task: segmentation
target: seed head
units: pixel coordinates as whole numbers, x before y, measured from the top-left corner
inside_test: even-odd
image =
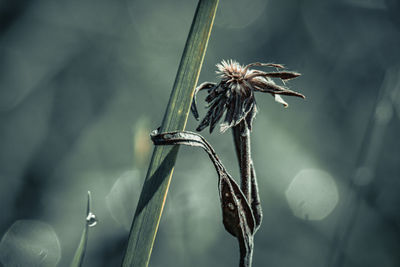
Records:
[[[225,131],[229,128],[235,126],[244,120],[250,131],[252,127],[252,122],[256,114],[257,110],[254,94],[255,91],[270,93],[275,99],[275,101],[280,103],[287,107],[288,105],[280,95],[287,95],[305,98],[302,94],[291,90],[284,86],[278,85],[271,78],[278,78],[283,82],[301,76],[296,72],[282,70],[284,66],[272,63],[252,63],[245,66],[240,65],[237,61],[232,60],[224,61],[216,65],[218,69],[217,72],[221,80],[218,84],[214,83],[206,82],[197,87],[195,91],[192,107],[192,112],[197,120],[198,114],[196,104],[196,94],[201,90],[208,89],[208,95],[205,100],[209,103],[207,114],[200,123],[196,130],[200,131],[210,125],[210,134],[225,112],[225,118],[220,127],[221,132]],[[259,70],[251,69],[249,67],[259,66],[274,67],[278,71],[270,72],[264,72]]]

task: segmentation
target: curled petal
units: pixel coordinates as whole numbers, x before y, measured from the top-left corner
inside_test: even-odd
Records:
[[[210,134],[215,126],[214,124],[218,121],[217,120],[221,117],[224,110],[225,109],[226,99],[225,95],[221,94],[216,98],[209,104],[207,113],[199,125],[196,129],[197,131],[201,131],[202,130],[208,126],[210,126]]]
[[[242,118],[244,114],[243,115],[242,103],[240,95],[235,95],[234,100],[235,98],[235,105],[233,117],[234,125],[238,124],[241,119]]]
[[[252,122],[255,116],[257,111],[256,104],[253,91],[251,91],[251,96],[245,99],[243,104],[245,113],[244,118],[248,127],[248,128],[251,132],[252,128]]]
[[[302,74],[295,72],[288,71],[270,72],[261,72],[257,71],[245,77],[248,79],[251,79],[255,77],[264,77],[279,78],[283,80],[288,80],[293,79],[300,76]]]
[[[210,114],[209,114],[210,112],[207,113],[207,114],[202,120],[196,129],[196,131],[201,131],[205,128],[210,124]]]
[[[232,126],[233,119],[235,106],[235,102],[232,93],[228,99],[227,104],[227,106],[226,104],[227,109],[224,121],[220,126],[220,132],[224,132]]]
[[[252,123],[256,115],[257,111],[257,107],[255,101],[254,102],[254,103],[248,114],[246,116],[246,122],[247,126],[250,131],[252,130]]]
[[[276,102],[283,104],[283,105],[285,108],[288,107],[287,101],[286,103],[281,96],[277,94],[272,94],[274,97]]]
[[[252,97],[248,97],[250,98],[246,98],[243,102],[243,107],[245,115],[247,115],[247,114],[253,106],[254,104],[254,98]]]
[[[249,64],[244,67],[244,71],[247,71],[250,67],[257,66],[261,66],[261,67],[263,66],[279,68],[284,68],[284,66],[280,64],[270,63],[266,63],[254,62]]]
[[[218,174],[219,186],[218,186],[224,226],[229,233],[238,238],[245,238],[252,237],[256,227],[253,213],[248,201],[247,200],[239,186],[227,171],[212,147],[201,135],[191,132],[186,131],[180,132],[169,132],[159,133],[158,130],[154,130],[151,134],[151,139],[155,145],[180,145],[195,146],[203,148],[207,153],[213,164]]]
[[[191,109],[192,113],[197,121],[199,117],[199,116],[197,108],[197,104],[196,97],[198,92],[205,89],[212,89],[212,88],[217,86],[216,83],[206,82],[205,82],[201,84],[196,88],[195,89],[192,102]]]
[[[221,83],[219,83],[219,84],[208,90],[208,94],[206,98],[205,99],[206,102],[208,103],[212,102],[215,98],[219,97],[226,89],[220,87],[224,85]]]
[[[213,112],[210,117],[210,128],[209,130],[211,134],[215,127],[215,126],[222,116],[225,110],[225,105],[226,101],[224,98],[222,101],[218,101],[220,102],[213,110]]]
[[[263,92],[274,94],[278,94],[298,97],[305,98],[303,94],[293,91],[285,87],[278,85],[271,81],[264,80],[258,79],[253,84],[253,88],[258,91]]]

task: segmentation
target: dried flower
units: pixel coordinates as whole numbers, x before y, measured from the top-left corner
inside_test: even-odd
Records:
[[[205,100],[208,104],[208,111],[206,115],[200,123],[196,130],[200,131],[210,125],[210,133],[212,132],[216,124],[221,118],[226,111],[225,119],[220,125],[220,131],[223,132],[232,127],[238,125],[241,121],[245,121],[248,128],[251,130],[252,126],[252,122],[256,114],[257,110],[254,92],[257,91],[271,94],[275,99],[275,101],[280,103],[287,107],[288,105],[280,95],[287,95],[305,98],[305,96],[299,93],[282,86],[276,84],[271,78],[279,78],[283,82],[301,76],[297,72],[278,70],[284,68],[283,65],[270,63],[253,63],[243,66],[233,60],[223,61],[216,65],[218,69],[217,74],[220,74],[221,81],[218,83],[205,82],[196,88],[191,109],[196,119],[199,117],[196,105],[196,94],[201,90],[208,89],[208,94]],[[248,68],[255,66],[260,66],[275,67],[278,71],[270,72],[265,72]]]

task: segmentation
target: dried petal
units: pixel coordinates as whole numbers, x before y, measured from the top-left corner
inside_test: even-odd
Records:
[[[281,96],[277,94],[273,94],[274,97],[276,102],[283,104],[283,105],[285,108],[288,107],[288,104],[283,100]]]
[[[212,133],[213,129],[214,129],[217,122],[219,121],[223,114],[225,110],[225,104],[226,102],[224,98],[223,100],[219,101],[220,103],[216,106],[212,115],[210,119],[210,133]]]
[[[201,135],[187,131],[179,132],[172,132],[158,133],[158,129],[151,133],[151,138],[155,145],[185,145],[202,147],[207,152],[209,157],[214,165],[218,174],[219,180],[219,192],[223,217],[223,222],[226,230],[233,235],[239,238],[243,238],[243,236],[251,236],[255,230],[255,220],[250,206],[239,186],[226,170],[225,168],[212,147]]]
[[[257,111],[257,107],[255,101],[254,104],[252,108],[249,112],[246,117],[246,123],[249,130],[252,131],[252,123],[256,115]]]
[[[191,109],[192,112],[196,120],[198,120],[199,116],[197,108],[197,104],[196,97],[198,92],[205,89],[209,89],[209,90],[214,87],[218,85],[215,84],[217,83],[205,82],[201,84],[195,89],[192,102]]]
[[[210,114],[209,114],[210,112],[207,113],[207,114],[200,123],[196,129],[196,131],[201,131],[208,126],[209,126],[210,122]]]
[[[245,66],[244,69],[246,72],[250,67],[257,66],[265,66],[279,68],[284,68],[284,66],[280,64],[270,63],[266,63],[254,62],[256,63],[251,63]]]
[[[220,132],[225,132],[226,130],[227,129],[232,126],[232,125],[234,110],[235,103],[233,95],[231,94],[228,100],[227,107],[226,115],[224,121],[220,126]]]
[[[278,94],[285,95],[294,96],[304,98],[306,97],[300,93],[291,90],[283,86],[278,85],[276,84],[272,81],[262,80],[260,79],[255,82],[254,83],[254,89],[257,91],[274,94]]]
[[[247,79],[251,79],[255,77],[264,77],[279,78],[283,80],[287,80],[299,77],[302,74],[295,72],[285,71],[282,71],[278,72],[256,72],[246,77]]]
[[[254,217],[252,211],[248,202],[236,182],[230,177],[229,177],[224,173],[219,173],[220,178],[219,185],[220,196],[222,212],[223,212],[223,223],[226,230],[234,236],[239,237],[243,230],[241,225],[244,225],[249,228],[251,235],[255,230],[255,226]],[[243,213],[245,217],[241,218],[241,217],[240,213]]]
[[[208,103],[212,102],[214,99],[220,95],[221,95],[221,92],[219,92],[216,90],[210,90],[210,91],[205,100]]]

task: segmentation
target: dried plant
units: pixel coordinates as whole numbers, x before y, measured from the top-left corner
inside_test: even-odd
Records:
[[[201,135],[191,132],[186,131],[178,132],[171,132],[159,133],[157,129],[150,134],[155,145],[185,145],[202,147],[207,152],[217,171],[219,179],[218,185],[220,201],[223,218],[223,223],[226,230],[238,239],[240,250],[240,266],[251,266],[253,247],[253,236],[257,228],[256,222],[251,208],[247,200],[239,186],[226,170],[224,166],[220,160],[212,147]]]
[[[238,125],[241,121],[245,120],[248,128],[251,130],[253,120],[257,111],[256,103],[254,95],[256,91],[268,93],[275,97],[275,101],[280,103],[287,107],[288,105],[280,95],[286,95],[304,98],[304,95],[277,84],[271,78],[278,78],[285,81],[298,77],[300,74],[296,72],[280,70],[273,72],[265,72],[258,70],[250,69],[250,67],[261,66],[274,67],[277,69],[284,69],[283,65],[271,63],[253,63],[243,66],[233,60],[223,61],[217,65],[218,70],[217,72],[222,80],[218,83],[206,82],[196,88],[192,105],[192,111],[196,119],[199,117],[196,105],[196,95],[199,91],[207,89],[208,95],[205,100],[209,103],[208,108],[209,109],[206,115],[200,123],[196,130],[200,131],[210,125],[210,133],[212,132],[216,124],[221,118],[226,110],[225,118],[220,128],[221,133],[232,127]]]
[[[256,176],[250,150],[250,132],[252,128],[252,123],[257,111],[254,95],[255,91],[270,93],[276,101],[287,107],[288,105],[280,95],[295,96],[305,98],[302,94],[291,90],[284,86],[277,85],[271,78],[279,78],[282,82],[300,76],[298,72],[284,71],[282,65],[270,63],[252,63],[242,67],[237,61],[229,60],[216,65],[221,79],[219,83],[206,82],[197,87],[195,91],[191,109],[196,119],[200,116],[196,106],[196,96],[199,91],[207,89],[208,93],[206,100],[208,104],[208,111],[196,130],[201,131],[210,125],[210,134],[221,117],[226,113],[224,121],[220,125],[221,133],[232,127],[232,129],[236,151],[239,163],[241,179],[240,187],[228,173],[211,146],[202,136],[189,132],[168,132],[160,133],[156,130],[152,134],[152,139],[155,145],[175,145],[179,144],[202,147],[209,155],[217,171],[219,178],[219,192],[223,218],[223,223],[227,231],[238,239],[240,251],[240,267],[251,267],[254,242],[254,235],[262,222],[262,212]],[[265,72],[249,68],[256,66],[275,67],[279,71],[271,72]]]

